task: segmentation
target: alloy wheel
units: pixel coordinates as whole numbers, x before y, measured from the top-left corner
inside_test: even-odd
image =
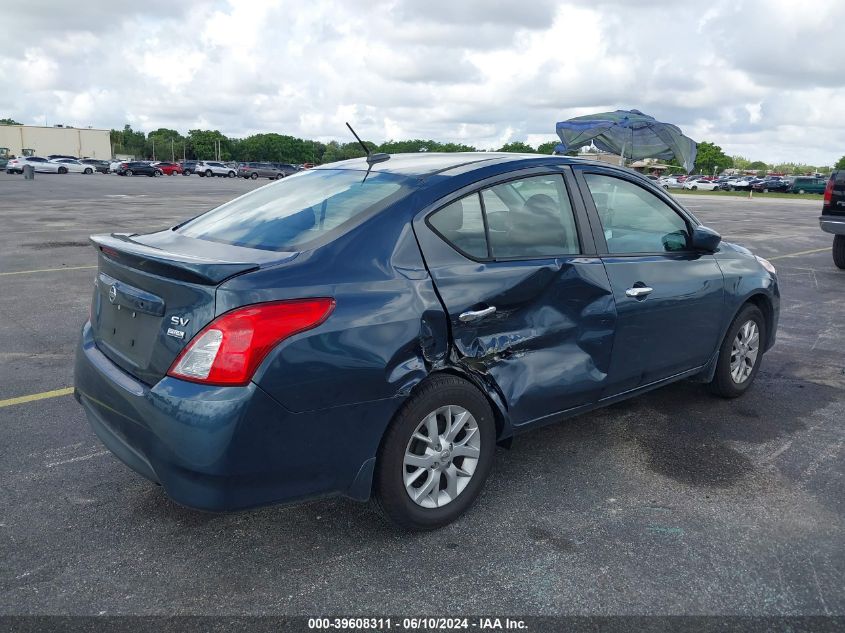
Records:
[[[476,470],[481,452],[481,436],[476,420],[469,411],[458,405],[445,405],[433,411],[420,422],[407,445],[403,462],[403,479],[406,491],[415,504],[427,508],[439,508],[455,500],[467,486]]]
[[[759,353],[759,329],[755,320],[748,320],[740,328],[733,342],[730,361],[731,379],[738,384],[745,382],[751,374],[757,361]]]

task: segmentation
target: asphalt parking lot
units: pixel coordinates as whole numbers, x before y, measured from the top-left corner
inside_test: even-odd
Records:
[[[675,614],[824,615],[845,613],[845,273],[832,266],[829,236],[818,231],[821,202],[679,196],[706,224],[772,260],[779,270],[783,299],[778,344],[765,358],[755,387],[739,401],[713,399],[700,384],[683,383],[517,438],[511,450],[499,450],[492,477],[478,505],[457,523],[432,534],[399,533],[368,506],[339,498],[220,516],[177,507],[156,487],[124,467],[100,445],[71,395],[15,403],[12,399],[71,387],[74,344],[88,310],[95,259],[86,237],[95,232],[139,231],[171,225],[268,181],[168,177],[64,176],[38,175],[33,182],[0,173],[0,614],[520,614]]]

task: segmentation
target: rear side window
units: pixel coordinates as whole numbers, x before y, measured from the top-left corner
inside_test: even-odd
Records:
[[[179,232],[187,236],[239,246],[269,250],[298,250],[308,243],[332,233],[338,234],[351,227],[368,212],[381,210],[410,193],[402,177],[384,172],[371,173],[364,181],[364,172],[349,170],[326,170],[320,169],[297,174],[251,192],[202,215],[184,225]]]
[[[484,227],[484,223],[479,195],[476,193],[448,205],[431,216],[429,221],[433,228],[448,242],[460,251],[475,258],[484,259],[488,257],[488,249]]]
[[[580,253],[579,242],[573,213],[563,179],[559,174],[521,179],[504,183],[482,191],[482,197],[489,227],[490,250],[494,258],[537,258]]]

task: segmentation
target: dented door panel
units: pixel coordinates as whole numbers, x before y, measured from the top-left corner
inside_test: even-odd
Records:
[[[606,382],[616,317],[614,299],[604,266],[598,257],[577,256],[539,260],[477,262],[466,259],[424,226],[419,226],[417,235],[438,293],[448,313],[453,347],[452,360],[466,369],[493,380],[505,400],[512,425],[518,426],[554,413],[596,402]],[[494,314],[465,323],[459,316],[465,312],[481,310],[495,306]]]

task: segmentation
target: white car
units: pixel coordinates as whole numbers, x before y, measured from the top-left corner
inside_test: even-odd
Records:
[[[73,173],[92,174],[94,173],[94,167],[90,165],[84,164],[75,159],[60,158],[51,160],[50,162],[58,164],[65,167],[67,172]]]
[[[214,176],[235,178],[236,174],[236,170],[218,161],[198,161],[193,172],[201,176]]]
[[[660,177],[658,184],[665,189],[676,188],[683,188],[683,182],[678,181],[677,177],[671,176]]]
[[[32,156],[30,157],[22,157],[10,159],[6,166],[6,173],[10,174],[15,173],[22,174],[24,166],[29,165],[33,167],[35,172],[44,173],[67,173],[68,169],[43,157]]]
[[[712,181],[704,180],[695,180],[691,181],[686,181],[683,186],[684,189],[695,190],[705,190],[709,191],[718,190],[720,187],[718,183]]]
[[[122,164],[128,161],[122,160],[114,160],[110,162],[109,167],[109,173],[117,173],[117,171],[121,164]]]

